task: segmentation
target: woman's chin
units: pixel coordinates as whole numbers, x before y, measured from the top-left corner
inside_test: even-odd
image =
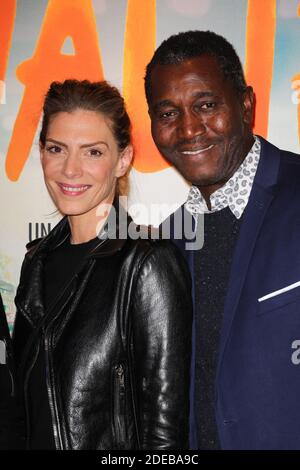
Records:
[[[60,204],[62,205],[57,205],[57,208],[63,215],[68,216],[78,216],[83,215],[91,211],[87,208],[79,207],[73,204]]]

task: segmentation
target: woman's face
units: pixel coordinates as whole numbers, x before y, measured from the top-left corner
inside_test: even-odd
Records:
[[[79,109],[70,113],[64,112],[59,113],[53,117],[49,124],[45,145],[41,150],[41,158],[45,182],[49,192],[56,206],[62,214],[70,216],[95,215],[98,206],[102,203],[111,203],[114,199],[117,178],[125,174],[129,166],[132,155],[132,149],[130,145],[121,153],[119,152],[117,142],[109,126],[109,121],[103,114],[93,111]]]

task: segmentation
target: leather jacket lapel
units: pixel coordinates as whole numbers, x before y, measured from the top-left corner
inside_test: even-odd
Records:
[[[33,327],[37,324],[44,314],[43,296],[42,291],[43,287],[42,283],[43,277],[43,265],[44,255],[40,254],[35,257],[35,262],[27,266],[25,260],[23,268],[27,276],[23,276],[24,282],[19,285],[15,299],[16,307],[23,314]]]
[[[30,250],[26,255],[22,269],[24,273],[21,277],[24,281],[19,285],[15,301],[17,309],[24,315],[33,327],[36,327],[40,322],[46,313],[43,304],[43,277],[44,261],[48,252],[54,250],[64,242],[70,235],[70,230],[67,217],[64,217],[51,232],[50,234],[35,245],[29,244]],[[110,256],[122,249],[127,239],[119,239],[120,220],[128,226],[131,220],[127,213],[115,203],[107,221],[99,237],[99,243],[89,253],[85,259],[85,263],[87,259]],[[115,223],[110,222],[114,215]],[[56,301],[50,308],[56,307]],[[111,232],[113,227],[114,233]]]

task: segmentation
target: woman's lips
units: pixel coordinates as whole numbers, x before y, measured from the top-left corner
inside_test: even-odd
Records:
[[[76,184],[71,185],[69,184],[61,183],[57,183],[59,187],[63,194],[70,196],[78,196],[86,192],[91,186],[92,185]]]

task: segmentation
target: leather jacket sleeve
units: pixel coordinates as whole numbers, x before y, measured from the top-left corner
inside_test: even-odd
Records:
[[[133,319],[133,352],[137,369],[135,374],[137,382],[140,424],[142,440],[140,444],[142,449],[188,449],[189,380],[191,344],[192,306],[190,276],[185,261],[172,243],[167,241],[159,241],[143,261],[140,268],[135,291]]]
[[[22,439],[21,429],[23,424],[19,416],[16,398],[15,381],[11,345],[11,340],[1,297],[0,298],[0,450],[9,450],[22,448],[24,443]]]

